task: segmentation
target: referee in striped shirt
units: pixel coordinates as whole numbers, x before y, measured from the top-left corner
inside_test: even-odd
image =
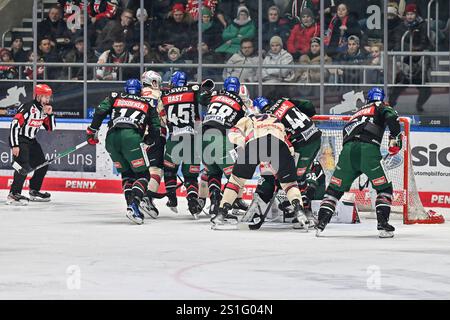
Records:
[[[37,84],[34,90],[34,100],[19,107],[18,111],[11,123],[9,139],[14,161],[21,165],[26,170],[31,170],[46,161],[44,154],[40,145],[36,139],[37,132],[43,127],[48,131],[53,131],[55,128],[55,120],[50,103],[52,95],[52,90],[47,84]],[[30,198],[21,195],[22,189],[27,176],[14,172],[14,179],[7,199],[6,204],[11,205],[27,205],[29,201],[50,201],[50,194],[46,192],[41,194],[40,189],[49,166],[45,166],[35,171],[30,181]]]

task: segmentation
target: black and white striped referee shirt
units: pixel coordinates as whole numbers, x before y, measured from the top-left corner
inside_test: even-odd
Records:
[[[55,118],[53,114],[50,115],[44,114],[42,105],[35,100],[31,102],[24,104],[20,106],[17,113],[14,117],[10,129],[10,146],[15,147],[19,146],[19,137],[24,137],[30,140],[35,139],[37,133],[43,125],[47,131],[53,131],[55,128]]]

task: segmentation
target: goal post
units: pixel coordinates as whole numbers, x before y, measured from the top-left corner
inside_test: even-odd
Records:
[[[387,176],[393,185],[393,193],[392,210],[393,216],[402,215],[403,223],[408,224],[421,223],[428,224],[444,223],[444,217],[431,210],[426,210],[421,202],[415,180],[411,156],[410,133],[410,118],[406,117],[399,117],[399,121],[401,125],[403,134],[402,149],[397,155],[391,156],[388,152],[388,143],[389,131],[386,129],[380,148],[381,153],[383,157],[381,164],[384,168]],[[334,170],[342,149],[343,137],[342,131],[345,124],[350,120],[351,116],[345,115],[317,115],[312,118],[322,131],[322,144],[318,156],[324,170],[328,184]],[[374,202],[374,192],[367,187],[368,183],[368,179],[364,174],[353,182],[350,192],[354,194],[354,198],[357,206],[360,211],[369,211],[374,212],[373,206]]]

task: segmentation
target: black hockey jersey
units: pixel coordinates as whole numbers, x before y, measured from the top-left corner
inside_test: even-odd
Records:
[[[274,103],[266,112],[276,116],[284,125],[288,134],[288,138],[293,145],[302,145],[321,137],[321,132],[315,125],[311,118],[301,111],[299,107],[294,102],[287,98],[281,98]]]
[[[380,145],[381,143],[386,126],[389,126],[391,136],[397,136],[400,132],[400,126],[397,113],[391,106],[383,102],[378,101],[378,102],[371,103],[364,106],[353,115],[349,121],[344,127],[343,132],[343,142],[344,144],[350,141],[360,141]]]
[[[156,108],[152,107],[149,100],[147,98],[125,93],[112,92],[110,95],[97,106],[95,112],[91,125],[92,129],[98,129],[107,115],[110,114],[111,118],[108,124],[109,131],[119,128],[134,128],[138,130],[141,135],[143,135],[148,125],[155,134],[159,134],[160,124]]]
[[[169,134],[173,135],[184,134],[195,134],[195,121],[199,118],[198,103],[200,91],[200,86],[196,84],[182,87],[176,87],[163,91],[161,96],[166,118],[166,123]]]
[[[236,125],[239,120],[245,116],[245,111],[243,110],[244,102],[237,94],[223,90],[212,92],[210,102],[208,105],[207,112],[203,121],[203,129],[212,128],[220,129],[224,134],[228,128],[230,129]]]
[[[31,140],[35,139],[37,133],[42,126],[48,131],[53,131],[55,128],[55,117],[53,114],[49,115],[44,114],[42,105],[35,100],[31,102],[21,105],[13,119],[11,124],[9,141],[11,147],[15,147],[19,146],[19,137]]]

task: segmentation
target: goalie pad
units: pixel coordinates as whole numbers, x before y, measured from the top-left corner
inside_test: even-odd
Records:
[[[340,200],[337,204],[335,212],[332,217],[329,223],[341,223],[348,224],[359,223],[360,221],[359,217],[358,210],[353,200]],[[318,214],[320,208],[321,200],[312,200],[311,203],[311,207],[314,217],[317,218]]]

